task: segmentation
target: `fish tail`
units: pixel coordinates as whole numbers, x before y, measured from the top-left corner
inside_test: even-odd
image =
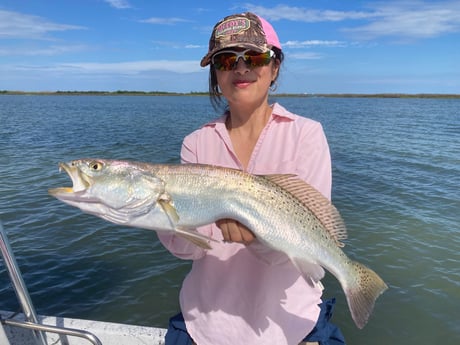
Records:
[[[376,299],[388,288],[384,281],[372,270],[362,264],[352,261],[353,268],[357,274],[353,280],[353,284],[349,284],[345,290],[347,300],[351,313],[353,319],[358,328],[362,329],[366,324],[373,310]]]

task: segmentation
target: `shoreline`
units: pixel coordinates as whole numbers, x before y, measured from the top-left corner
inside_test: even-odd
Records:
[[[34,95],[45,96],[54,95],[79,96],[84,95],[107,96],[190,96],[208,96],[208,92],[190,92],[186,93],[159,91],[92,91],[20,91],[0,90],[0,95]],[[272,94],[271,97],[293,97],[316,98],[320,97],[329,98],[430,98],[453,99],[460,99],[460,94],[439,94],[423,93],[413,94],[391,93],[356,94],[354,93],[300,93],[282,93],[278,94]]]

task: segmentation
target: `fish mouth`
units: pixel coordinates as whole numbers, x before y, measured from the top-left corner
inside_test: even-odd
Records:
[[[66,163],[61,162],[59,165],[59,171],[64,171],[68,174],[72,181],[72,187],[64,187],[52,188],[48,190],[49,194],[56,197],[60,198],[68,196],[74,196],[83,194],[91,185],[91,181],[89,177],[81,171],[78,167],[74,162]]]

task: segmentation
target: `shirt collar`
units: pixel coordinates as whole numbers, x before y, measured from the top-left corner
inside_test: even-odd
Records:
[[[286,120],[293,121],[294,119],[294,114],[293,114],[285,109],[284,107],[277,103],[273,103],[273,110],[271,115],[272,119]],[[209,122],[202,127],[204,127],[208,126],[215,127],[225,126],[225,122],[227,117],[227,112],[225,113],[219,117]]]

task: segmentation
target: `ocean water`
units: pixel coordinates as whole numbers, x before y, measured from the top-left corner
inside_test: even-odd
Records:
[[[7,233],[37,312],[43,314],[165,327],[169,317],[178,311],[178,294],[181,283],[190,266],[189,262],[176,259],[163,248],[152,231],[114,225],[64,204],[48,195],[48,188],[71,184],[67,174],[58,172],[58,162],[85,157],[94,157],[175,163],[179,161],[180,144],[185,135],[216,116],[206,97],[88,96],[20,96],[2,95],[0,101],[0,218]],[[374,313],[363,331],[356,328],[350,316],[343,292],[334,277],[328,274],[324,281],[326,297],[336,297],[338,301],[333,320],[343,331],[349,344],[460,344],[460,100],[438,99],[320,98],[279,98],[279,102],[293,112],[320,121],[323,125],[330,144],[333,163],[333,201],[347,224],[349,236],[344,249],[349,256],[372,267],[391,287],[377,301]],[[0,261],[0,310],[18,310],[18,305],[4,266]]]

